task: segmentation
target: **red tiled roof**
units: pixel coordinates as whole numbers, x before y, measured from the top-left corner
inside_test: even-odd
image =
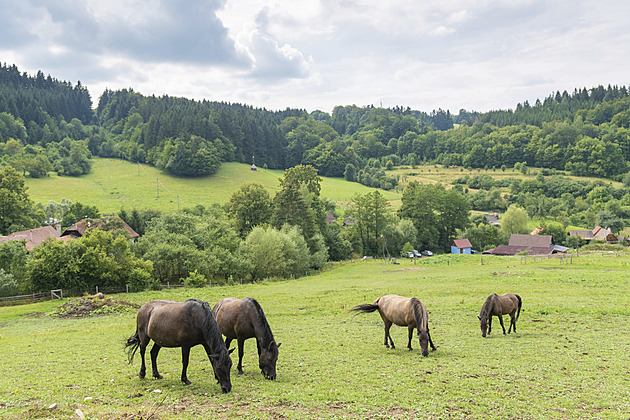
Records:
[[[470,242],[467,238],[463,239],[457,239],[453,240],[453,245],[458,248],[460,249],[467,248],[472,248],[472,246]]]
[[[53,226],[45,226],[38,228],[16,232],[10,234],[6,236],[0,236],[0,243],[14,240],[15,241],[25,241],[26,250],[30,251],[38,245],[45,241],[48,238],[58,238],[58,231]]]
[[[109,219],[83,219],[74,224],[65,230],[61,235],[63,237],[69,235],[75,237],[79,237],[83,236],[88,229],[95,228],[99,228],[109,223],[112,223],[118,221],[122,222],[123,226],[129,233],[131,239],[141,236],[137,233],[125,222],[120,218],[116,217]]]

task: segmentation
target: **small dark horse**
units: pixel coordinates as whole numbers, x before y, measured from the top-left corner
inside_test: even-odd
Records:
[[[385,333],[384,345],[389,348],[389,343],[391,343],[391,349],[395,348],[393,341],[390,334],[390,327],[394,324],[401,326],[408,326],[408,337],[409,335],[408,349],[412,350],[411,344],[414,329],[418,329],[419,341],[423,356],[429,356],[428,345],[431,345],[432,350],[436,349],[431,339],[428,324],[428,313],[423,303],[418,298],[408,298],[395,295],[387,295],[378,299],[372,304],[363,304],[355,307],[351,310],[362,313],[370,313],[378,310],[384,323]]]
[[[230,371],[232,364],[228,351],[208,303],[195,299],[190,299],[184,302],[177,302],[158,300],[146,303],[140,309],[137,316],[137,326],[136,333],[127,340],[129,362],[130,364],[139,346],[142,360],[139,377],[144,378],[146,373],[145,356],[145,350],[151,339],[155,342],[150,352],[153,378],[162,379],[157,368],[157,357],[161,347],[182,347],[182,366],[181,381],[187,385],[191,383],[188,379],[186,373],[189,361],[190,349],[199,344],[203,345],[212,365],[215,376],[219,383],[223,392],[227,394],[231,389]]]
[[[259,361],[259,367],[264,377],[271,380],[276,379],[276,364],[278,357],[280,344],[276,344],[275,340],[262,308],[255,299],[247,297],[243,299],[227,298],[221,300],[213,307],[213,314],[217,321],[221,332],[226,338],[226,343],[228,347],[233,339],[237,339],[239,353],[238,374],[243,375],[242,360],[244,352],[244,343],[247,338],[256,338]]]
[[[509,333],[513,330],[516,334],[516,322],[519,318],[522,305],[522,301],[520,295],[509,293],[499,296],[495,292],[488,297],[483,305],[479,315],[480,325],[483,337],[486,337],[486,330],[489,335],[491,332],[492,317],[497,316],[503,330],[503,335],[506,335],[506,331],[504,325],[502,315],[509,314],[511,318],[508,333]]]

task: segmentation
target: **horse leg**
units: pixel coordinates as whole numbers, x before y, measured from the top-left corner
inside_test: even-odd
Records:
[[[144,379],[146,375],[145,353],[146,349],[146,345],[144,345],[141,342],[140,349],[141,363],[141,367],[139,373],[139,378]]]
[[[187,369],[189,362],[190,347],[184,346],[182,346],[182,367],[181,380],[185,385],[189,385],[192,383],[188,380],[187,375]]]
[[[159,352],[161,348],[158,344],[154,344],[150,352],[151,356],[151,360],[152,366],[153,377],[157,379],[161,379],[164,377],[159,374],[157,367],[157,357]]]
[[[243,375],[244,373],[242,369],[242,360],[244,353],[244,345],[245,339],[239,338],[237,338],[238,345],[239,361],[237,366],[238,372],[239,375]]]
[[[390,348],[389,344],[390,342],[391,344],[391,349],[395,349],[395,347],[390,335],[390,330],[392,323],[393,322],[388,321],[384,321],[385,327],[385,338],[384,345],[388,348]],[[388,342],[388,338],[389,339],[389,343]]]
[[[414,330],[412,326],[408,327],[408,339],[409,337],[408,346],[408,350],[411,351],[412,349],[411,344],[413,336],[413,332]]]
[[[436,349],[436,348],[433,343],[430,335],[430,332],[427,330],[428,337],[430,346],[431,346],[432,351],[435,351]]]
[[[508,335],[512,329],[515,334],[516,332],[516,328],[515,324],[516,322],[514,314],[510,314],[510,326],[508,330]]]
[[[492,324],[492,320],[493,316],[491,315],[489,315],[488,318],[488,334],[492,333],[491,332]]]
[[[498,315],[498,318],[500,322],[501,326],[503,330],[503,335],[506,335],[506,331],[505,329],[502,315]]]

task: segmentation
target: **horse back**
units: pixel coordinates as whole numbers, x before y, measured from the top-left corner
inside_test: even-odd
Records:
[[[379,312],[382,318],[392,322],[397,325],[402,326],[415,326],[416,322],[412,299],[396,295],[387,295],[380,298],[374,303],[379,305]]]
[[[229,339],[235,339],[239,338],[244,339],[255,337],[255,329],[254,320],[257,310],[251,298],[239,299],[230,297],[220,300],[213,309],[213,313],[222,334]]]
[[[515,312],[518,308],[519,304],[519,299],[516,294],[511,293],[507,293],[498,297],[498,303],[502,314],[511,314]]]
[[[153,301],[142,306],[138,314],[139,332],[140,332],[140,321],[145,323],[144,331],[148,337],[162,347],[172,347],[191,346],[206,342],[204,334],[203,326],[206,322],[207,314],[198,303],[189,301],[183,302],[161,301]]]

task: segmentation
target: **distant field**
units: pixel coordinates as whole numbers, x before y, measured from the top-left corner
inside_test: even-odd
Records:
[[[630,319],[630,285],[628,256],[575,256],[570,260],[521,258],[485,257],[481,266],[479,256],[442,256],[393,265],[377,260],[355,261],[311,277],[284,281],[194,289],[163,290],[112,297],[140,304],[155,299],[181,300],[196,297],[214,304],[223,297],[255,297],[264,309],[276,339],[281,343],[277,381],[266,381],[259,372],[255,341],[246,340],[243,377],[232,367],[232,393],[222,394],[214,379],[210,364],[201,346],[192,349],[188,376],[193,385],[185,386],[180,382],[181,350],[164,348],[157,358],[164,380],[138,379],[139,356],[128,366],[122,342],[134,333],[136,310],[78,319],[66,319],[47,316],[58,301],[0,309],[0,419],[71,418],[77,408],[89,419],[349,419],[627,419],[630,411],[630,335],[625,331]],[[349,309],[389,293],[419,297],[428,308],[431,336],[438,350],[422,358],[415,333],[411,351],[406,350],[407,328],[392,327],[391,334],[397,349],[383,347],[383,325],[378,313],[353,316]],[[486,297],[491,293],[517,292],[524,299],[516,334],[503,335],[495,318],[492,335],[482,339],[477,316]]]
[[[244,183],[255,182],[262,184],[273,196],[279,187],[278,179],[284,174],[282,170],[265,170],[251,171],[250,165],[237,163],[223,163],[217,174],[199,178],[182,178],[169,175],[149,165],[138,165],[122,160],[95,158],[91,174],[79,177],[60,177],[53,173],[48,177],[37,179],[28,178],[26,183],[29,188],[28,192],[33,202],[46,203],[51,200],[60,201],[64,198],[95,206],[103,213],[114,213],[123,208],[129,210],[135,208],[152,208],[162,210],[175,210],[187,207],[191,208],[199,204],[206,206],[226,203],[237,188]],[[340,202],[342,206],[356,194],[364,194],[373,190],[357,183],[351,183],[339,178],[323,178],[321,195]],[[400,194],[381,190],[381,193],[397,208]]]
[[[470,170],[462,167],[452,166],[447,168],[442,165],[432,164],[426,165],[418,165],[414,168],[407,166],[396,167],[392,171],[388,171],[388,175],[396,175],[400,176],[400,184],[404,186],[410,182],[415,181],[422,183],[437,183],[450,184],[456,179],[467,175],[471,177],[487,174],[496,180],[508,178],[517,178],[522,180],[535,179],[541,168],[531,168],[528,174],[524,174],[510,167],[504,171],[500,169],[474,169]],[[562,170],[556,173],[571,179],[577,179],[589,181],[602,181],[617,187],[622,187],[621,183],[606,179],[590,177],[578,177],[565,174]]]

